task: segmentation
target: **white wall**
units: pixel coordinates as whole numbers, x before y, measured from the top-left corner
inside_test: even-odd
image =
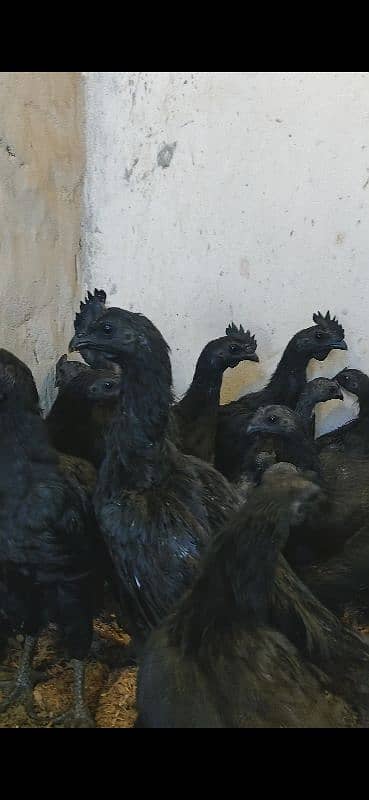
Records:
[[[84,73],[86,96],[87,173],[85,188],[86,213],[83,227],[82,254],[86,286],[106,287],[111,303],[143,312],[157,324],[172,348],[175,386],[179,394],[188,386],[199,351],[209,339],[221,335],[230,319],[250,327],[257,337],[261,366],[243,365],[225,376],[223,400],[239,395],[247,386],[263,384],[272,371],[289,337],[298,329],[310,325],[313,311],[335,311],[345,328],[350,352],[332,354],[324,364],[315,363],[313,373],[331,375],[347,364],[369,371],[367,316],[369,252],[368,223],[369,195],[369,72],[220,72]],[[352,413],[347,408],[332,411],[331,403],[324,429]],[[173,148],[160,153],[165,143]]]

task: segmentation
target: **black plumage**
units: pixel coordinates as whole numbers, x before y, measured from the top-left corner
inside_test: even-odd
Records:
[[[114,565],[119,584],[122,611],[126,615],[128,631],[138,640],[144,638],[150,629],[159,623],[191,583],[210,536],[218,530],[239,501],[238,495],[221,475],[208,464],[179,452],[166,436],[172,396],[172,377],[168,346],[157,328],[144,315],[111,308],[90,326],[84,339],[74,337],[69,348],[97,349],[106,358],[117,363],[122,368],[122,388],[119,411],[108,436],[106,456],[100,470],[95,499],[95,508],[99,524]]]
[[[346,368],[338,373],[335,378],[344,390],[356,396],[359,407],[359,413],[357,417],[336,429],[318,437],[316,442],[319,452],[329,447],[338,449],[347,454],[353,453],[353,454],[369,456],[369,377],[361,371],[356,369]]]
[[[117,396],[115,391],[119,370],[98,351],[91,351],[81,347],[79,351],[86,363],[67,360],[67,356],[63,355],[56,364],[55,384],[58,389],[58,395],[46,418],[50,441],[54,447],[64,453],[87,460],[96,466],[100,464],[105,452],[105,433],[114,412],[114,406]],[[105,309],[106,295],[104,290],[95,289],[93,294],[88,291],[84,301],[80,303],[80,312],[75,315],[74,326],[76,339],[82,338],[90,323],[97,319]]]
[[[215,441],[221,386],[224,371],[228,368],[232,369],[242,362],[247,360],[255,362],[259,361],[256,351],[257,344],[254,336],[240,326],[231,323],[226,330],[226,335],[209,342],[202,351],[197,362],[193,379],[189,388],[182,399],[173,406],[171,412],[175,427],[174,442],[182,452],[195,456],[210,463],[214,463],[215,447]]]
[[[329,608],[340,616],[350,620],[354,624],[367,624],[369,620],[369,528],[363,514],[363,526],[345,542],[342,549],[335,555],[327,559],[317,561],[301,570],[301,576],[317,597]],[[369,377],[359,370],[346,368],[336,375],[336,379],[343,389],[357,396],[360,411],[356,418],[335,430],[323,435],[316,440],[316,446],[321,455],[321,461],[332,469],[333,477],[336,464],[339,492],[341,482],[351,487],[350,508],[352,508],[352,497],[365,496],[366,487],[365,482],[369,478],[366,463],[369,451]],[[356,481],[356,476],[359,471],[361,480]],[[356,528],[359,524],[360,520],[354,524]],[[354,473],[350,479],[350,470]]]
[[[345,619],[354,626],[367,625],[369,621],[369,527],[367,523],[347,541],[339,554],[323,561],[319,561],[301,569],[300,574],[302,579],[321,602],[341,618]]]
[[[150,637],[140,659],[137,696],[139,716],[136,727],[175,728],[346,727],[368,725],[368,691],[369,649],[320,605],[286,565],[280,553],[288,537],[291,522],[300,522],[320,500],[320,488],[290,470],[286,480],[267,482],[254,491],[248,502],[229,522],[216,539],[193,586],[177,608]]]
[[[4,381],[4,392],[7,387],[6,377],[9,376],[9,380],[14,382],[19,387],[22,397],[22,402],[25,409],[36,413],[41,414],[39,399],[37,388],[31,371],[27,365],[12,353],[4,349],[0,349],[0,367]]]
[[[59,381],[58,394],[46,418],[46,423],[51,443],[56,449],[70,455],[85,459],[98,467],[102,460],[105,450],[105,433],[114,414],[120,385],[117,369],[113,369],[111,364],[107,369],[93,369],[78,363],[78,369],[72,368],[69,375],[65,364],[63,379]],[[79,362],[66,362],[73,365]]]
[[[293,532],[289,539],[286,551],[289,559],[294,566],[300,566],[318,560],[324,560],[340,552],[344,544],[365,524],[369,511],[369,461],[364,457],[353,455],[347,456],[342,452],[328,448],[319,455],[314,441],[306,433],[301,417],[294,411],[282,406],[268,406],[257,411],[250,420],[249,433],[261,432],[270,436],[276,436],[276,442],[282,439],[284,443],[283,458],[301,469],[313,470],[327,495],[328,504],[326,509],[315,524],[305,524]],[[277,461],[281,458],[276,447]]]
[[[265,465],[282,461],[296,464],[303,469],[309,468],[320,471],[319,462],[316,450],[306,439],[314,438],[315,426],[315,414],[314,410],[317,404],[335,400],[343,400],[343,394],[340,386],[336,380],[323,377],[318,377],[306,383],[296,404],[295,411],[301,421],[301,425],[296,425],[293,436],[274,435],[261,434],[259,429],[253,430],[250,414],[245,443],[245,454],[239,465],[238,485],[246,481],[252,484],[258,481],[260,476],[265,471]]]
[[[315,407],[320,403],[325,403],[334,400],[338,400],[343,401],[343,392],[337,379],[331,379],[324,377],[319,377],[311,380],[304,387],[295,407],[295,411],[300,415],[304,422],[306,432],[315,438]]]
[[[16,680],[7,699],[0,705],[2,709],[14,702],[30,702],[32,697],[30,671],[36,640],[42,628],[52,621],[58,624],[63,635],[67,656],[73,662],[75,682],[74,704],[72,709],[56,722],[74,727],[90,727],[94,723],[83,701],[84,662],[90,648],[93,615],[102,599],[104,548],[98,537],[91,503],[73,469],[63,468],[58,455],[49,445],[45,423],[38,414],[25,403],[24,387],[9,364],[0,366],[0,491],[2,500],[0,507],[0,576],[2,612],[10,629],[25,633],[25,647]]]
[[[319,313],[313,315],[314,325],[295,334],[288,344],[276,369],[267,386],[262,390],[248,394],[233,402],[219,408],[216,448],[215,466],[232,481],[238,480],[242,472],[241,464],[245,465],[247,447],[251,448],[250,459],[252,463],[258,451],[264,451],[264,441],[262,436],[255,437],[252,442],[248,439],[246,430],[251,415],[260,407],[273,404],[281,404],[294,409],[306,382],[306,369],[310,360],[314,358],[320,361],[325,360],[332,349],[348,350],[344,338],[344,330],[335,317],[331,318],[329,310],[325,316]]]

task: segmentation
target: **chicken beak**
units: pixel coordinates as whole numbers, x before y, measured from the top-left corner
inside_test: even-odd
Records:
[[[248,360],[253,361],[251,362],[259,363],[259,358],[257,354],[255,353],[253,353],[247,356]]]
[[[68,352],[71,353],[87,347],[89,346],[89,342],[84,338],[84,334],[75,334],[75,335],[70,342],[68,348]]]
[[[332,349],[337,349],[347,351],[348,349],[347,345],[344,339],[341,341],[336,343],[332,345]]]
[[[246,431],[247,435],[252,434],[258,432],[260,432],[261,428],[259,427],[258,423],[251,423],[247,426]]]

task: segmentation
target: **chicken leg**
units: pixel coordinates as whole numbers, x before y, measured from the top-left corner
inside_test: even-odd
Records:
[[[78,728],[91,728],[95,727],[95,722],[86,705],[84,697],[84,689],[85,665],[83,661],[76,659],[72,659],[72,664],[74,672],[74,695],[73,706],[67,711],[51,720],[49,727]]]
[[[0,680],[0,689],[9,688],[10,692],[0,704],[0,713],[2,713],[13,705],[22,704],[30,717],[37,718],[37,713],[34,707],[33,690],[34,685],[42,679],[43,673],[32,670],[32,661],[38,638],[27,635],[25,637],[23,650],[18,670],[14,681],[4,680]]]

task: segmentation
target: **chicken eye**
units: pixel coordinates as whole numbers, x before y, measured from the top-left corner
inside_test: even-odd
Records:
[[[107,334],[111,334],[113,329],[112,330],[112,325],[109,323],[107,322],[103,324],[102,327],[103,332]]]
[[[317,331],[315,335],[316,339],[322,339],[323,337],[323,333],[319,331]]]
[[[108,381],[107,381],[105,382],[104,383],[104,389],[109,390],[112,388],[112,383]]]
[[[236,344],[230,344],[229,347],[229,351],[232,352],[238,352],[239,350],[239,346]]]
[[[268,418],[268,422],[272,424],[275,424],[277,421],[277,417],[274,415],[270,415]]]

